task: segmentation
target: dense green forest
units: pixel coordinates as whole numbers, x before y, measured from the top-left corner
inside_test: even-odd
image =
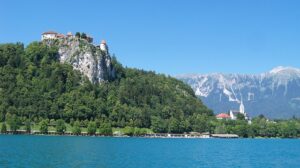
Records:
[[[261,115],[252,119],[250,124],[242,117],[241,117],[236,120],[216,120],[212,121],[211,130],[212,132],[217,133],[231,133],[239,135],[241,137],[246,137],[244,138],[251,137],[280,137],[287,138],[300,137],[300,120],[295,118],[287,120],[278,120],[270,121],[262,115]]]
[[[195,130],[199,127],[198,120],[203,120],[213,115],[212,111],[206,108],[195,96],[192,89],[182,82],[168,76],[131,68],[124,68],[113,56],[112,63],[116,70],[117,75],[116,79],[98,84],[93,84],[77,71],[74,71],[71,65],[59,63],[57,52],[58,48],[54,46],[51,47],[39,42],[33,42],[25,48],[23,44],[19,43],[15,44],[1,44],[0,49],[0,120],[3,122],[15,118],[23,124],[28,120],[35,123],[39,123],[44,120],[57,120],[61,119],[69,124],[79,120],[81,125],[88,126],[88,121],[102,123],[108,123],[113,127],[124,127],[149,128],[157,132],[185,132]]]
[[[100,84],[93,84],[78,71],[73,70],[71,65],[59,63],[57,52],[58,48],[54,46],[50,47],[42,43],[34,42],[25,48],[22,43],[0,45],[0,114],[1,132],[5,133],[8,129],[14,131],[20,128],[29,132],[33,129],[37,129],[46,134],[49,129],[62,133],[68,129],[77,134],[84,130],[90,134],[99,133],[105,135],[112,135],[112,129],[120,128],[126,135],[135,135],[144,134],[148,131],[179,133],[188,132],[233,133],[243,137],[300,137],[300,119],[269,121],[263,116],[255,117],[250,124],[240,116],[238,120],[217,120],[212,113],[194,94],[193,90],[182,82],[168,76],[152,72],[124,67],[113,57],[112,62],[118,76],[113,80],[104,82]]]

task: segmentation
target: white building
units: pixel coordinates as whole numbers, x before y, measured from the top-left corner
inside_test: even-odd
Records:
[[[108,52],[108,48],[105,40],[102,40],[100,45],[100,49],[103,51]]]
[[[231,119],[234,120],[238,119],[237,118],[238,113],[239,114],[243,114],[246,120],[249,120],[249,118],[246,112],[245,111],[245,107],[242,100],[241,99],[240,108],[239,106],[239,111],[236,111],[230,110],[229,114]]]
[[[73,36],[72,32],[68,32],[67,35],[67,37],[73,37]]]
[[[58,34],[59,33],[57,33],[53,31],[47,31],[49,32],[44,32],[41,37],[41,40],[56,39]]]
[[[230,110],[229,114],[231,119],[232,120],[236,120],[237,118],[238,113],[239,115],[239,111],[236,111]]]
[[[241,100],[240,107],[239,109],[240,113],[245,114],[245,108],[243,102],[243,100]]]

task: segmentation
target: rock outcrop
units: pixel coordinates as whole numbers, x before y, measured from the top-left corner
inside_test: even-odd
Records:
[[[59,59],[61,63],[67,63],[72,65],[75,70],[78,70],[84,75],[93,83],[102,83],[100,82],[111,80],[115,78],[115,71],[111,62],[111,58],[108,51],[101,50],[99,46],[95,46],[86,40],[75,37],[70,37],[68,38],[56,39],[54,43],[58,48]]]

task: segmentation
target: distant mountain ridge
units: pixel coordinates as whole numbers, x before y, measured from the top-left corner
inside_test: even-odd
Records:
[[[300,117],[300,69],[292,67],[287,67],[279,66],[266,73],[256,74],[224,74],[220,73],[187,75],[181,75],[175,76],[179,79],[190,85],[193,89],[196,95],[202,99],[204,103],[216,113],[225,112],[231,109],[238,109],[239,103],[243,100],[246,110],[251,117],[262,114],[270,118],[290,118],[294,116]]]

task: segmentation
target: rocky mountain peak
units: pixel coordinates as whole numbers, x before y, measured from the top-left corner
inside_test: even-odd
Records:
[[[299,78],[300,76],[300,69],[292,67],[287,67],[279,66],[275,68],[270,71],[269,70],[269,75],[274,76],[275,76],[280,80],[286,80],[284,81],[291,79]]]
[[[300,73],[300,69],[292,67],[289,67],[279,66],[274,68],[270,71],[268,72],[272,74],[287,73],[294,73],[298,74]]]
[[[217,113],[225,112],[232,109],[237,109],[242,99],[246,110],[250,116],[256,116],[260,114],[263,114],[268,117],[273,118],[288,118],[294,116],[300,116],[300,70],[296,68],[279,66],[266,73],[256,74],[225,74],[219,73],[191,75],[181,75],[176,77],[191,86],[195,92],[196,95],[207,105]]]

